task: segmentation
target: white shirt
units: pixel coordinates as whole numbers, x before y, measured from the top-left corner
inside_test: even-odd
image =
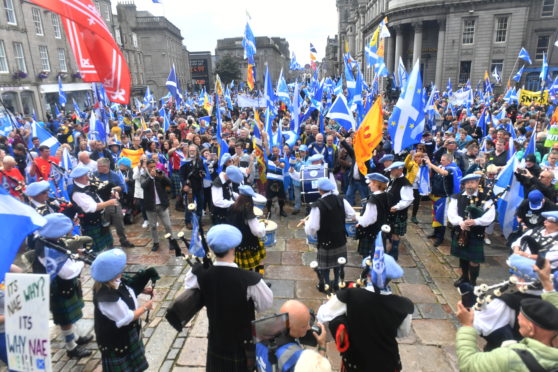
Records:
[[[227,208],[234,204],[234,199],[236,199],[238,194],[233,192],[232,193],[232,200],[224,199],[223,195],[223,191],[222,187],[212,186],[211,190],[212,194],[212,201],[215,206],[221,208]],[[219,177],[222,183],[224,184],[228,181],[225,178],[225,172],[220,172]]]
[[[473,327],[483,336],[488,336],[495,330],[496,330],[507,325],[514,326],[517,313],[496,297],[493,301],[488,304],[480,311],[474,310],[474,316]]]
[[[70,280],[75,278],[79,276],[84,266],[84,262],[75,260],[70,258],[68,258],[58,272],[57,276],[65,280]],[[44,257],[43,258],[39,257],[39,261],[42,265],[46,267],[45,262],[46,261]]]
[[[357,216],[356,218],[358,223],[361,227],[365,227],[369,226],[373,224],[377,221],[377,205],[370,202],[368,202],[364,213],[362,216]],[[383,193],[383,191],[376,191],[372,194],[377,195]]]
[[[128,307],[128,305],[120,298],[115,302],[98,302],[99,309],[101,313],[111,320],[115,322],[117,327],[120,328],[129,324],[134,320],[134,311]],[[136,296],[134,292],[130,287],[126,286],[126,288],[130,294],[133,300],[134,304],[134,309],[137,309],[137,300]]]
[[[305,230],[306,234],[312,237],[315,237],[320,228],[320,211],[318,207],[312,207],[309,215],[308,220],[305,225]],[[355,212],[351,205],[343,198],[343,202],[346,219],[351,220],[355,220]],[[320,197],[323,198],[332,194],[332,192],[327,192]]]
[[[97,209],[97,202],[90,196],[82,192],[74,192],[72,196],[72,200],[86,213],[94,213]],[[74,181],[75,185],[81,188],[88,186],[89,185],[84,184]]]
[[[91,160],[86,164],[79,162],[78,165],[82,165],[89,168],[91,172],[95,172],[98,170],[97,166],[97,162],[94,160],[89,159]]]
[[[257,219],[258,218],[253,218],[251,219],[246,221],[246,222],[250,228],[252,234],[257,237],[261,238],[265,237],[266,233],[265,224]]]
[[[489,200],[484,203],[484,207],[485,213],[481,217],[474,219],[476,226],[488,226],[494,221],[495,217],[495,209],[491,200]],[[465,220],[458,215],[457,206],[457,198],[450,198],[450,202],[447,214],[448,220],[452,225],[457,226],[461,224]],[[471,196],[477,196],[477,191]],[[467,192],[463,192],[462,195],[467,195]]]
[[[268,309],[272,306],[273,300],[273,293],[266,283],[262,279],[255,285],[247,286],[247,300],[252,299],[254,303],[256,312],[263,311]],[[195,274],[190,270],[185,277],[184,284],[185,289],[200,288]],[[219,261],[215,261],[213,266],[239,267],[234,263]]]
[[[413,203],[414,199],[413,191],[412,186],[403,186],[400,191],[401,200],[395,205],[390,208],[394,208],[398,210],[402,210],[407,208],[408,207]],[[404,178],[404,175],[399,176]]]

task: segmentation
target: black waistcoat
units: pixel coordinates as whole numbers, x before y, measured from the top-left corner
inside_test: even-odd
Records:
[[[406,186],[412,187],[412,186],[405,176],[390,181],[387,191],[388,197],[388,205],[390,208],[396,205],[401,199],[401,189]],[[407,215],[407,211],[408,207],[404,209],[398,211],[395,213]]]
[[[69,298],[73,296],[76,290],[81,296],[81,288],[79,278],[79,276],[70,280],[63,279],[56,275],[50,282],[50,297],[59,297]],[[34,238],[32,242],[35,255],[32,265],[33,273],[42,274],[47,274],[47,271],[45,267],[38,258],[45,258],[45,243],[41,240]],[[61,243],[55,241],[54,243],[61,245]]]
[[[388,193],[383,192],[379,194],[373,194],[369,195],[367,202],[363,210],[362,209],[361,215],[365,215],[364,214],[369,203],[376,205],[377,213],[377,218],[376,222],[364,228],[363,229],[363,237],[370,238],[374,238],[380,232],[382,225],[386,224],[389,211],[388,202]]]
[[[223,183],[218,175],[213,182],[214,187],[222,188],[223,195],[223,199],[232,200],[232,189],[230,181]],[[220,216],[224,219],[226,219],[228,214],[228,208],[223,208],[213,205],[213,214],[216,214]]]
[[[483,203],[487,197],[484,193],[478,192],[476,196],[472,196],[470,199],[467,195],[459,194],[454,194],[451,198],[457,198],[457,214],[465,220],[471,218],[477,218],[477,216],[472,216],[465,211],[468,206],[475,206],[483,209]],[[470,237],[477,239],[483,239],[485,227],[476,225],[470,227]],[[460,227],[456,225],[456,229],[460,230]]]
[[[80,211],[80,221],[81,225],[86,226],[100,226],[102,221],[103,209],[92,213],[86,213],[76,204]],[[75,192],[80,192],[85,194],[91,197],[97,203],[101,203],[102,200],[97,193],[95,188],[90,185],[83,188],[78,186],[75,183],[70,197],[72,198]]]
[[[318,248],[328,249],[340,247],[346,243],[345,218],[345,212],[343,199],[340,196],[331,194],[318,200],[315,204],[320,209],[320,227],[317,233],[318,244]]]
[[[243,251],[249,249],[255,249],[259,247],[259,238],[252,234],[251,230],[249,226],[246,221],[255,218],[255,214],[248,215],[248,216],[243,213],[237,212],[229,208],[228,213],[228,218],[230,224],[236,227],[241,231],[242,235],[242,240],[240,244],[236,249],[238,251]]]

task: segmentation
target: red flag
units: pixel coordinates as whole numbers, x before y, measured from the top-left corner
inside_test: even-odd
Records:
[[[82,80],[86,82],[98,82],[100,81],[95,67],[90,56],[81,34],[78,30],[79,25],[67,18],[61,17],[71,47],[74,53]]]

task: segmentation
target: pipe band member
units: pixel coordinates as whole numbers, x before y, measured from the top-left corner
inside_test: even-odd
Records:
[[[222,171],[214,181],[211,189],[213,206],[212,213],[212,221],[214,225],[226,222],[228,217],[228,209],[234,202],[238,195],[238,186],[243,183],[244,177],[240,169],[233,165],[228,165],[225,171]]]

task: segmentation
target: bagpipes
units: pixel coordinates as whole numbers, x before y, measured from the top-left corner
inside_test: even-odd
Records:
[[[464,220],[480,218],[486,212],[482,206],[485,202],[486,204],[487,199],[481,201],[481,206],[476,205],[479,201],[478,195],[469,200],[469,205],[466,206],[464,211],[465,215]],[[460,248],[464,249],[468,246],[471,232],[470,230],[465,230],[458,226],[457,227],[459,231],[457,243]],[[482,193],[482,189],[479,187],[479,193]]]
[[[0,173],[5,177],[6,177],[9,182],[8,183],[11,190],[18,193],[19,194],[21,194],[26,186],[24,182],[19,180],[12,176],[7,174],[3,169],[0,169]]]
[[[157,271],[154,267],[148,267],[147,269],[143,269],[138,271],[134,273],[128,272],[123,273],[122,278],[122,282],[134,290],[134,293],[138,294],[142,292],[151,280],[151,287],[150,300],[153,298],[156,281],[160,279],[160,277]],[[146,316],[145,323],[149,323],[150,313],[151,310],[149,309]]]
[[[75,236],[71,238],[60,238],[55,240],[51,240],[38,236],[35,239],[48,247],[65,254],[72,259],[82,261],[90,266],[98,254],[91,249],[94,240],[88,236]]]
[[[347,288],[353,288],[366,287],[367,283],[367,276],[369,273],[373,262],[369,259],[366,260],[364,269],[361,265],[354,265],[348,264],[346,258],[340,257],[337,262],[339,266],[339,279],[338,286],[340,289]],[[345,281],[345,274],[344,269],[345,267],[354,268],[363,268],[359,278],[354,281]],[[310,262],[309,267],[315,271],[319,281],[322,282],[322,274],[318,266],[318,262],[314,260],[315,261]],[[325,293],[328,298],[332,296],[334,292],[330,286],[326,283],[324,287]]]

